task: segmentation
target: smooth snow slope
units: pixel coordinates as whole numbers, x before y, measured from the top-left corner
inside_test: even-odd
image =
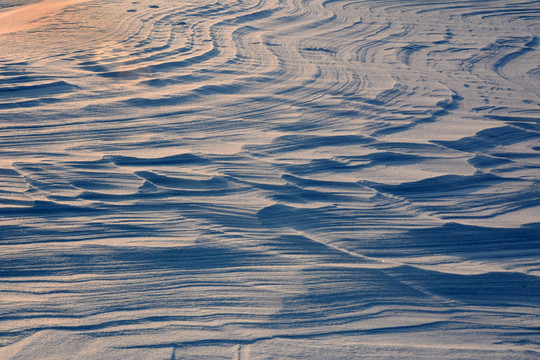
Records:
[[[90,0],[37,9],[32,19],[13,29],[0,21],[0,347],[0,359],[529,359],[540,358],[540,43],[540,1],[316,0],[228,0],[156,1]]]

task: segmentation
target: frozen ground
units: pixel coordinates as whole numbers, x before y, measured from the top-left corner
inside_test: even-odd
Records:
[[[50,0],[25,7],[5,7],[17,1],[3,1],[0,16],[0,359],[529,359],[540,358],[540,1],[316,0],[140,0]]]

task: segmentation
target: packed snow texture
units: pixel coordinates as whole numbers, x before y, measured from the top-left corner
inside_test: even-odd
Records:
[[[540,358],[540,1],[326,0],[51,0],[19,7],[21,1],[0,2],[0,359],[529,359]]]

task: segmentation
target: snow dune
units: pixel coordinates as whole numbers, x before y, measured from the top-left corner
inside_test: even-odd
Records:
[[[20,1],[1,2],[0,25],[0,359],[393,359],[530,359],[539,357],[540,283],[540,2],[503,0],[442,2],[419,0],[249,0],[153,1],[47,1],[16,8]]]

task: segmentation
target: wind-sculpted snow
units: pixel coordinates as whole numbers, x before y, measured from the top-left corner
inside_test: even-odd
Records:
[[[0,359],[392,359],[531,359],[540,357],[540,1],[310,0],[48,1],[23,8],[20,1],[0,2],[0,319]]]

